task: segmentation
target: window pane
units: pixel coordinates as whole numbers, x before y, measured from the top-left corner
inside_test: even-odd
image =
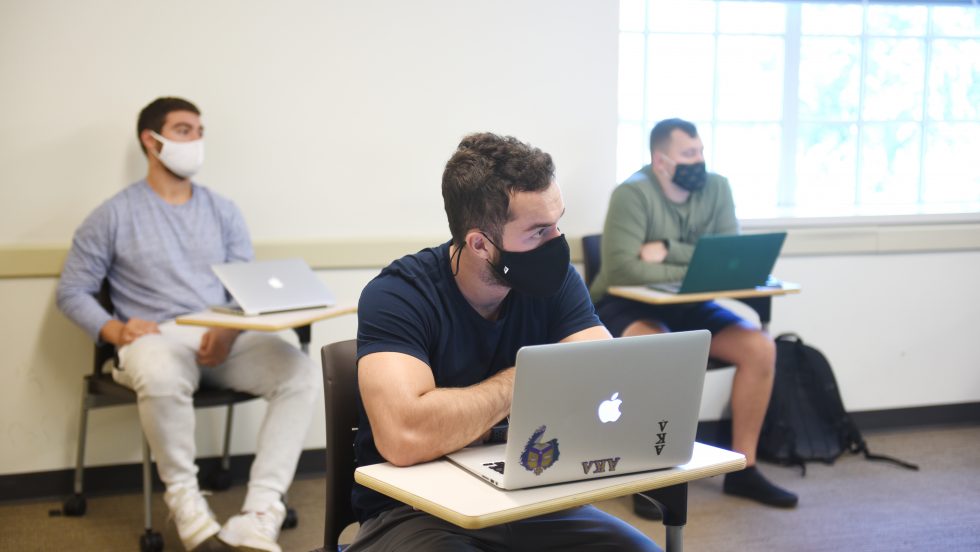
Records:
[[[854,124],[804,124],[799,126],[797,158],[796,162],[797,180],[794,205],[809,209],[818,207],[854,205],[856,159],[857,149],[856,143],[857,128]]]
[[[620,33],[619,50],[618,100],[619,106],[619,118],[638,122],[642,121],[643,116],[644,50],[644,41],[642,33]]]
[[[863,8],[859,5],[835,5],[804,3],[802,7],[802,34],[819,35],[836,35],[857,36],[861,35],[863,27]]]
[[[867,34],[877,35],[923,36],[925,33],[928,16],[928,7],[922,6],[869,5],[867,15]]]
[[[783,73],[784,67],[784,39],[780,37],[740,36],[723,36],[719,37],[719,78],[718,119],[722,121],[779,121],[782,117]]]
[[[857,119],[858,111],[860,76],[860,39],[852,38],[806,37],[801,39],[801,48],[799,72],[799,119],[805,121],[852,121]]]
[[[634,172],[650,162],[649,141],[649,136],[644,127],[638,123],[621,123],[618,128],[617,145],[617,182],[622,182]]]
[[[619,11],[620,18],[619,23],[619,27],[621,31],[639,31],[641,32],[645,30],[645,4],[644,0],[620,0]]]
[[[962,7],[938,6],[932,8],[932,16],[933,34],[941,36],[955,36],[977,38],[980,34],[980,10],[976,7]]]
[[[881,121],[906,120],[920,120],[922,115],[924,60],[924,41],[917,39],[868,39],[867,73],[865,79],[864,118],[868,120]]]
[[[973,208],[980,203],[980,164],[974,160],[980,148],[980,8],[909,2],[718,0],[620,0],[619,136],[617,177],[621,180],[649,161],[648,134],[653,123],[668,117],[681,117],[698,124],[709,169],[730,177],[740,217],[750,213],[767,217],[775,206],[795,207],[800,216],[851,213],[854,207],[878,206],[877,212],[908,211],[908,206],[919,204],[926,211]]]
[[[921,126],[917,123],[867,124],[862,135],[860,184],[861,182],[860,205],[876,204],[915,204],[918,200],[919,167]]]
[[[924,181],[924,199],[926,203],[958,202],[980,202],[980,163],[976,162],[977,153],[980,149],[980,123],[967,123],[951,124],[941,123],[929,125],[927,133],[926,155],[924,161],[925,174]]]
[[[650,0],[649,9],[649,20],[648,24],[651,31],[676,32],[695,32],[710,33],[715,31],[715,5],[714,1],[688,0]]]
[[[781,34],[785,32],[786,14],[785,5],[773,2],[754,2],[737,1],[733,2],[719,2],[719,32],[764,34],[769,33]]]
[[[691,121],[696,127],[698,135],[701,139],[705,149],[704,156],[706,164],[709,168],[715,165],[716,156],[714,151],[716,151],[714,138],[713,126],[711,121],[696,121]],[[654,125],[650,125],[651,131]]]
[[[929,117],[938,120],[980,120],[980,40],[934,40],[932,51],[929,84]]]
[[[650,119],[654,121],[677,116],[690,120],[695,119],[711,120],[712,116],[714,40],[710,36],[650,35],[649,43],[647,72],[648,86],[647,106]]]
[[[782,133],[780,124],[718,124],[714,146],[711,151],[716,162],[708,167],[712,172],[717,172],[728,178],[732,187],[737,209],[741,214],[764,211],[771,208],[776,202],[780,165],[777,161],[780,155]]]

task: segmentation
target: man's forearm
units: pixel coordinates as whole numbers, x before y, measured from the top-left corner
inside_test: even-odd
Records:
[[[478,384],[464,388],[435,388],[421,395],[402,420],[393,421],[399,435],[392,435],[387,439],[378,439],[379,450],[386,459],[397,465],[410,465],[434,459],[464,447],[482,437],[491,427],[509,414],[512,397],[514,369],[509,368]]]

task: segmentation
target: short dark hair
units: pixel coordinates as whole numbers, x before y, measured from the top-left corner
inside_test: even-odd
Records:
[[[456,151],[447,163],[442,180],[442,196],[454,245],[461,246],[468,231],[473,228],[478,228],[486,232],[499,244],[505,224],[510,220],[509,205],[510,195],[519,192],[538,192],[548,188],[555,177],[555,166],[550,155],[511,136],[501,136],[491,133],[477,133],[464,137]]]
[[[143,130],[151,130],[160,134],[168,114],[175,111],[188,111],[200,115],[200,111],[194,104],[187,100],[176,97],[160,97],[155,100],[143,108],[139,114],[137,124],[137,137],[141,148],[145,154],[146,150],[142,143],[140,137]]]
[[[695,138],[698,136],[696,127],[693,123],[677,118],[672,118],[659,121],[652,130],[650,136],[650,152],[663,147],[670,142],[672,132],[676,129],[680,129],[691,138]]]

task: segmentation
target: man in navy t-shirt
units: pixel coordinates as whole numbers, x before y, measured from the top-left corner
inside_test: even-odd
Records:
[[[526,345],[611,338],[598,319],[584,283],[569,263],[568,244],[556,225],[565,211],[551,156],[514,138],[485,133],[465,137],[444,170],[442,189],[452,240],[393,262],[364,289],[359,302],[358,373],[360,392],[360,427],[354,443],[358,466],[384,462],[405,466],[432,460],[488,437],[491,428],[509,415],[517,350]],[[351,499],[362,528],[349,550],[506,550],[520,548],[539,550],[659,550],[652,540],[624,522],[589,505],[479,530],[465,530],[356,484]]]

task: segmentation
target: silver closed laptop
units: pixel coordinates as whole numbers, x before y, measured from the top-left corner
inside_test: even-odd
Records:
[[[235,305],[224,305],[212,306],[213,310],[250,316],[285,311],[331,306],[336,303],[334,295],[318,278],[311,268],[301,259],[292,259],[216,264],[211,267],[228,292],[235,301]]]
[[[692,331],[594,341],[522,347],[517,356],[513,398],[506,444],[468,447],[446,456],[453,462],[501,488],[514,489],[678,466],[688,462],[692,456],[710,339],[708,330]]]

